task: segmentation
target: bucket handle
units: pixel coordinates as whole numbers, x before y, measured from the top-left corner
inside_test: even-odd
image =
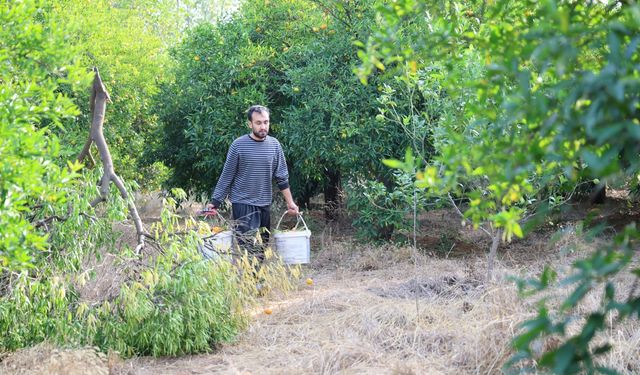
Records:
[[[293,229],[293,230],[297,229],[297,228],[299,224],[301,220],[305,228],[305,230],[309,230],[306,223],[303,218],[302,215],[302,213],[299,213],[295,216],[297,216],[297,220],[296,224]],[[278,230],[283,219],[287,213],[289,211],[285,211],[279,220],[276,226],[275,230]]]
[[[216,212],[218,218],[221,219],[222,222],[228,226],[229,226],[229,222],[218,212]]]
[[[228,228],[230,228],[230,224],[228,220],[224,218],[225,217],[221,215],[220,212],[216,212],[216,214],[217,218],[221,220]],[[203,237],[203,240],[209,239],[214,237],[223,232],[218,232],[220,233],[215,233],[211,235]]]

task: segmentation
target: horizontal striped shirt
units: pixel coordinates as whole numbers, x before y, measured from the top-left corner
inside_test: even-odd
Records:
[[[235,140],[229,148],[224,167],[217,184],[211,195],[211,203],[218,208],[228,195],[231,202],[264,207],[272,204],[272,182],[274,178],[279,189],[283,190],[289,187],[287,166],[282,147],[278,140],[270,136],[261,141],[256,141],[248,135],[243,135]]]

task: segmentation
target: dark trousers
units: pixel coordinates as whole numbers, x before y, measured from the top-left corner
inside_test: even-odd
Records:
[[[239,203],[232,203],[232,215],[234,222],[234,232],[237,242],[241,249],[246,250],[251,255],[256,257],[260,262],[264,262],[264,251],[269,241],[269,232],[271,228],[270,217],[270,206],[262,207]],[[259,231],[263,243],[261,243],[257,240],[256,235]]]

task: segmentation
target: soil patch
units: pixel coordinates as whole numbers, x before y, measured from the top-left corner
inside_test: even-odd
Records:
[[[484,290],[484,285],[482,281],[471,278],[452,275],[440,277],[436,279],[413,279],[399,284],[381,288],[370,288],[369,291],[381,297],[388,298],[431,298],[435,297],[452,298],[461,297],[472,293],[479,294]]]

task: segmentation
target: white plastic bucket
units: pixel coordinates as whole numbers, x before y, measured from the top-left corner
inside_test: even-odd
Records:
[[[199,245],[199,249],[202,255],[207,259],[217,259],[223,256],[227,257],[230,253],[231,248],[233,243],[233,236],[232,231],[227,230],[218,233],[212,236],[203,239],[203,243]]]
[[[311,232],[308,228],[301,215],[298,215],[298,222],[293,230],[285,232],[277,231],[284,216],[284,213],[283,215],[278,223],[274,235],[275,247],[276,251],[286,264],[305,264],[310,262],[310,240]],[[296,230],[300,221],[304,224],[305,230]]]

